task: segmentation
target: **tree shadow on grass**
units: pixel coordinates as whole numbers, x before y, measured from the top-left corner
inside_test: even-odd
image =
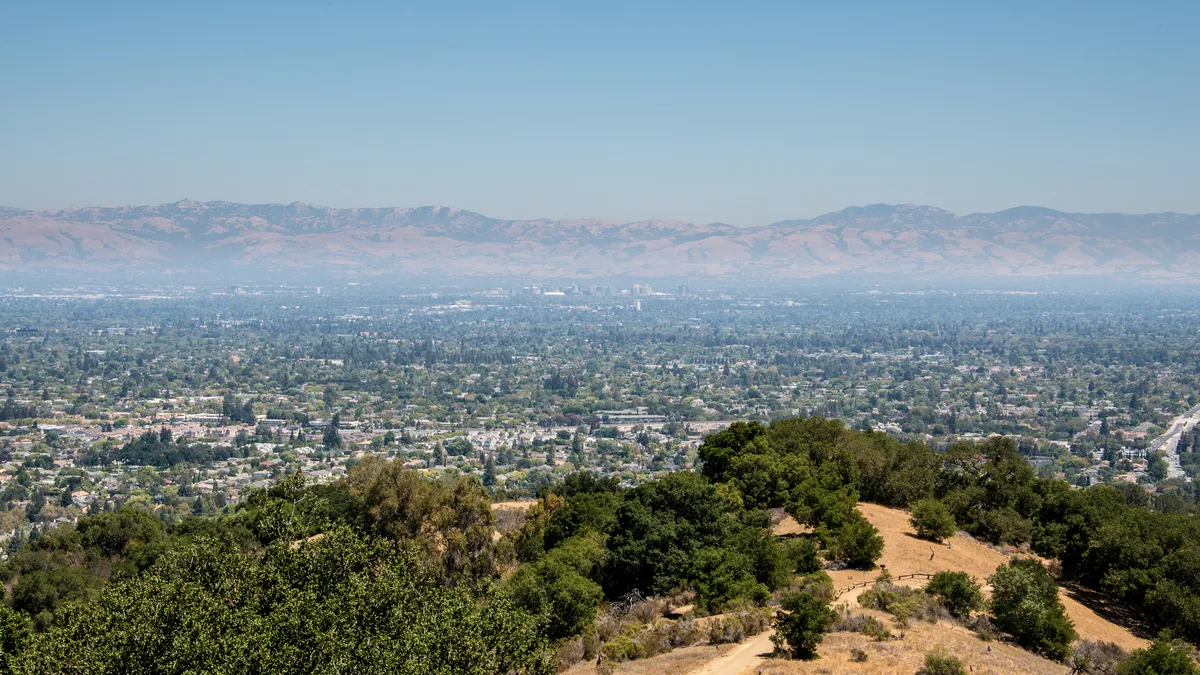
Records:
[[[1074,583],[1064,583],[1060,584],[1067,596],[1091,610],[1101,617],[1110,622],[1127,629],[1136,636],[1148,640],[1153,640],[1157,634],[1159,628],[1149,623],[1134,610],[1106,597],[1101,593]]]

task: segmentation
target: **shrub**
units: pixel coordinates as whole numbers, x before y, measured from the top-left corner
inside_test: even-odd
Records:
[[[1113,643],[1084,640],[1074,647],[1072,655],[1068,661],[1073,673],[1092,675],[1115,675],[1118,664],[1126,658],[1125,650]]]
[[[851,661],[860,663],[868,660],[868,655],[866,651],[860,648],[853,648],[851,651]]]
[[[834,589],[832,579],[824,570],[797,578],[794,582],[785,588],[779,589],[776,593],[776,600],[781,601],[783,597],[796,592],[803,592],[812,594],[830,604],[834,599]]]
[[[940,542],[953,536],[957,528],[955,520],[947,506],[941,501],[934,499],[926,499],[918,502],[912,506],[910,521],[919,537],[933,541]]]
[[[709,634],[708,639],[711,644],[739,643],[745,638],[745,632],[741,621],[736,617],[726,617],[724,618],[716,618],[709,623]]]
[[[939,652],[931,652],[926,654],[923,668],[918,671],[917,675],[966,675],[966,670],[960,660],[952,656]]]
[[[1009,506],[1001,509],[985,511],[980,514],[975,534],[988,541],[999,544],[1008,544],[1017,545],[1030,541],[1033,533],[1033,525],[1032,521],[1023,517],[1014,509]]]
[[[823,640],[835,618],[835,613],[829,608],[828,600],[810,592],[797,592],[785,596],[781,602],[781,610],[776,613],[774,623],[776,632],[772,639],[779,651],[785,641],[791,657],[808,660],[816,657],[816,648]]]
[[[1071,643],[1077,638],[1072,622],[1067,618],[1064,607],[1058,596],[1058,586],[1040,562],[1034,559],[1015,558],[1010,563],[999,566],[989,580],[993,588],[992,607],[997,626],[1010,634],[1024,647],[1057,661],[1064,661],[1071,653]]]
[[[934,622],[945,615],[945,611],[935,599],[921,590],[897,585],[882,579],[871,588],[861,593],[858,599],[860,605],[866,608],[885,611],[894,616],[898,625],[907,626],[912,619]]]
[[[1184,642],[1172,638],[1170,631],[1162,631],[1148,648],[1135,650],[1129,657],[1118,665],[1115,671],[1117,675],[1196,675],[1200,672],[1192,658],[1191,649]]]
[[[31,629],[30,622],[26,616],[9,607],[6,603],[0,602],[0,673],[6,673],[10,672],[12,657],[24,650],[25,646],[31,635]]]
[[[758,608],[756,607],[738,611],[737,615],[742,623],[748,635],[756,635],[768,629],[772,622],[772,615],[771,611],[765,608]]]
[[[996,640],[998,636],[998,632],[990,618],[984,614],[977,615],[967,623],[967,628],[973,632],[984,642],[990,642]]]
[[[547,632],[554,640],[577,635],[593,623],[599,603],[603,598],[600,586],[567,566],[545,559],[539,562],[521,567],[508,583],[509,590],[516,603],[534,614],[541,614],[547,617]]]
[[[887,641],[891,637],[890,632],[877,618],[863,614],[852,614],[847,611],[839,615],[832,627],[832,631],[861,633],[877,641]]]
[[[565,670],[585,659],[585,644],[582,637],[576,637],[576,638],[565,641],[559,646],[557,653],[557,664],[560,671]]]
[[[867,617],[868,621],[865,621],[859,632],[868,637],[880,642],[889,640],[891,636],[890,632],[883,624],[873,617]]]
[[[944,571],[936,574],[925,587],[925,593],[937,597],[950,613],[955,617],[961,619],[969,618],[971,612],[981,609],[984,603],[981,585],[976,582],[965,572],[956,572]]]
[[[667,620],[660,620],[647,627],[638,637],[642,647],[643,658],[649,658],[670,651],[674,646],[672,642],[672,635],[675,629],[675,622]]]
[[[639,640],[627,635],[619,635],[612,640],[604,644],[602,651],[603,659],[610,662],[619,662],[639,659],[646,655],[642,644]]]
[[[771,615],[768,610],[760,608],[750,608],[731,613],[722,618],[713,619],[709,624],[708,637],[710,644],[737,643],[748,637],[761,633],[770,625]]]
[[[630,605],[626,613],[643,623],[649,623],[663,615],[668,607],[668,600],[658,597],[652,597],[634,603]]]

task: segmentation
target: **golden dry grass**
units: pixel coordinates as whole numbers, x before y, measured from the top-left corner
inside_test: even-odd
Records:
[[[1068,667],[1043,658],[1015,646],[995,642],[985,643],[964,628],[943,622],[936,624],[918,622],[904,629],[904,639],[877,642],[859,633],[836,632],[828,634],[818,650],[819,658],[810,662],[767,659],[741,672],[768,675],[826,674],[831,675],[880,675],[898,673],[914,673],[922,667],[926,652],[940,649],[960,659],[970,672],[981,675],[996,674],[1063,675]],[[851,661],[851,651],[856,648],[865,651],[868,657],[864,662]],[[861,610],[890,626],[890,617],[882,612]],[[892,627],[893,633],[899,634],[901,629]]]
[[[682,648],[650,658],[632,661],[619,664],[613,672],[622,675],[682,675],[689,673],[734,649],[737,645],[726,644],[717,646],[707,645],[700,645]],[[563,673],[565,675],[595,675],[596,669],[594,661],[580,662]]]
[[[1014,551],[1004,551],[984,544],[964,534],[956,534],[949,542],[950,546],[934,544],[914,537],[907,511],[862,502],[858,508],[878,530],[885,541],[884,551],[879,563],[886,566],[893,576],[917,572],[932,573],[945,570],[965,571],[984,583],[987,576],[993,573],[997,566],[1008,561]],[[1065,593],[1060,592],[1063,603],[1081,638],[1112,642],[1127,650],[1146,646],[1147,641],[1136,636],[1126,628],[1110,622]],[[871,580],[878,575],[878,571],[867,572],[845,570],[831,572],[836,588],[843,588],[859,581]],[[854,604],[858,591],[854,591],[839,599]],[[904,582],[915,586],[924,585],[925,579],[915,579]]]
[[[537,504],[536,500],[515,500],[517,501],[494,502],[490,505],[494,515],[495,526],[494,539],[498,540],[501,535],[516,531],[524,524],[528,510],[532,505]]]
[[[791,536],[812,534],[813,528],[798,523],[794,518],[785,515],[781,520],[773,525],[773,534],[777,536]]]

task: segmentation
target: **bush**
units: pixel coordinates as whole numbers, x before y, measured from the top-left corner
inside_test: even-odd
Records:
[[[997,627],[1011,634],[1024,647],[1057,661],[1064,661],[1071,654],[1071,643],[1077,638],[1072,622],[1067,618],[1064,607],[1058,597],[1058,586],[1040,562],[1034,559],[1015,558],[1010,563],[999,566],[989,580],[993,588],[992,607]]]
[[[866,651],[860,648],[853,648],[851,651],[851,661],[860,663],[868,660],[868,655]]]
[[[664,598],[658,597],[652,597],[636,602],[628,607],[626,614],[635,618],[642,623],[650,623],[664,614],[668,606],[668,602]]]
[[[708,638],[711,644],[735,643],[740,642],[747,637],[762,633],[770,625],[770,611],[759,608],[737,611],[724,617],[712,620],[709,625]]]
[[[18,658],[14,671],[39,673],[210,672],[310,673],[343,670],[352,662],[355,672],[544,672],[553,657],[538,621],[516,606],[505,593],[476,594],[489,589],[467,583],[449,584],[415,546],[401,546],[339,526],[328,529],[322,538],[296,546],[281,541],[260,552],[245,552],[230,538],[201,537],[168,550],[153,566],[138,576],[108,584],[96,602],[72,605],[71,612],[49,630],[36,636]]]
[[[608,612],[601,615],[594,627],[575,640],[580,645],[560,648],[559,663],[568,667],[581,651],[586,660],[600,652],[602,671],[620,662],[653,657],[679,647],[689,646],[700,642],[706,635],[690,616],[674,621],[660,617],[649,622],[641,622],[633,611],[619,614]],[[720,623],[720,641],[738,641],[758,624],[758,632],[767,624],[769,615],[766,610],[757,609],[758,618],[747,617],[751,612],[742,611]],[[652,606],[656,603],[646,601],[638,605]]]
[[[852,614],[847,610],[839,615],[832,627],[834,632],[849,632],[860,633],[877,641],[886,641],[891,638],[890,631],[874,617],[863,614]]]
[[[1148,648],[1135,650],[1122,662],[1116,668],[1116,675],[1196,675],[1200,672],[1192,658],[1191,649],[1184,642],[1172,638],[1170,631],[1162,631]]]
[[[1074,649],[1068,663],[1071,667],[1073,673],[1092,675],[1115,675],[1118,664],[1126,658],[1126,654],[1124,650],[1114,643],[1083,640]]]
[[[871,588],[860,594],[858,600],[860,605],[866,608],[885,611],[893,615],[900,626],[907,626],[913,619],[934,622],[946,615],[944,610],[938,601],[920,590],[894,584],[884,579],[879,581]]]
[[[971,612],[981,609],[984,603],[981,585],[976,582],[965,572],[956,572],[944,571],[936,574],[925,587],[925,592],[938,598],[941,602],[954,617],[961,619],[969,618]]]
[[[883,624],[873,617],[867,617],[868,621],[865,622],[859,631],[864,635],[880,642],[889,640],[891,636],[890,632]]]
[[[990,618],[984,614],[977,615],[967,623],[967,628],[976,634],[981,641],[988,642],[996,640],[998,636],[998,632]]]
[[[914,504],[911,509],[910,521],[919,537],[933,541],[940,542],[953,536],[957,528],[955,520],[947,506],[941,501],[934,499],[925,499]]]
[[[709,631],[708,640],[712,645],[731,643],[739,643],[746,637],[742,622],[736,617],[714,618],[709,624]]]
[[[645,656],[644,647],[640,641],[631,636],[621,635],[604,644],[602,651],[604,661],[619,662],[639,659]]]
[[[918,671],[917,675],[966,675],[966,670],[960,660],[944,653],[936,652],[931,652],[926,654],[923,668]]]
[[[26,616],[9,607],[6,603],[0,602],[0,673],[9,673],[11,667],[10,658],[22,652],[31,635],[31,629],[30,622]]]
[[[828,600],[810,592],[797,592],[785,596],[781,602],[781,610],[776,613],[774,623],[776,632],[772,639],[779,651],[785,641],[791,656],[806,660],[815,658],[817,646],[821,643],[835,619],[835,613],[829,608]]]

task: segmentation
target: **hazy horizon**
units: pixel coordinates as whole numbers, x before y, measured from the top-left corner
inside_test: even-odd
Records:
[[[1162,215],[1200,216],[1200,212],[1193,213],[1172,211],[1140,212],[1075,212],[1039,204],[1018,204],[992,211],[957,212],[934,204],[921,204],[910,202],[889,203],[881,202],[848,205],[836,210],[810,214],[801,214],[768,223],[740,223],[687,221],[679,218],[643,218],[631,220],[610,220],[585,216],[567,216],[560,219],[534,215],[503,218],[450,204],[382,205],[335,205],[302,200],[293,200],[289,202],[239,202],[223,199],[201,200],[185,197],[167,202],[140,204],[94,204],[33,209],[16,205],[0,203],[0,208],[8,208],[40,213],[51,213],[85,209],[133,209],[167,207],[190,203],[201,204],[224,204],[249,207],[299,206],[340,211],[402,210],[447,209],[507,221],[596,221],[617,224],[633,224],[658,220],[688,222],[700,225],[728,225],[741,229],[761,228],[790,221],[818,220],[822,217],[879,207],[898,209],[909,207],[917,209],[936,209],[944,211],[955,217],[988,216],[1024,209],[1053,212],[1065,215],[1116,216],[1139,216]]]

